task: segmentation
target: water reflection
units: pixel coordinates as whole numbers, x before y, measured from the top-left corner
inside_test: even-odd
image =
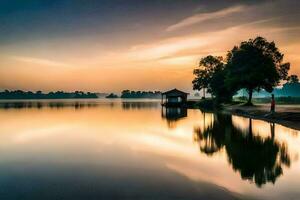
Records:
[[[160,105],[158,100],[148,101],[145,102],[132,100],[123,100],[117,99],[114,101],[102,99],[92,100],[87,100],[81,99],[83,100],[75,100],[77,101],[71,100],[38,100],[16,101],[0,101],[0,109],[13,109],[36,108],[40,109],[45,108],[50,108],[54,109],[67,108],[69,107],[77,109],[87,108],[100,107],[106,107],[108,106],[112,108],[116,106],[121,106],[124,110],[139,109],[145,109],[156,108]]]
[[[54,108],[58,109],[66,107],[73,107],[76,109],[84,108],[89,107],[95,107],[99,105],[95,102],[77,101],[63,102],[65,101],[44,101],[40,100],[42,101],[16,101],[0,102],[0,108],[5,109],[17,109],[32,108],[36,108],[41,109],[45,107]]]
[[[159,101],[147,101],[143,103],[139,100],[122,101],[118,100],[76,100],[59,102],[62,107],[49,107],[57,104],[53,101],[38,101],[43,105],[40,109],[32,104],[38,105],[36,101],[22,109],[0,109],[0,195],[1,199],[20,199],[45,199],[45,195],[52,199],[80,199],[113,199],[116,195],[122,199],[203,199],[227,199],[236,199],[234,194],[243,195],[253,197],[247,199],[266,199],[270,200],[297,199],[300,195],[299,187],[300,183],[300,163],[297,159],[300,152],[300,131],[293,130],[276,124],[270,124],[260,120],[250,120],[242,117],[217,115],[210,113],[205,113],[192,109],[161,110]],[[257,183],[259,187],[244,180],[249,180]],[[87,194],[92,196],[83,196]]]
[[[259,187],[269,182],[275,183],[278,177],[283,174],[283,166],[290,167],[291,160],[285,143],[281,143],[275,139],[275,124],[271,123],[270,126],[270,135],[263,137],[259,135],[253,135],[252,119],[248,119],[248,129],[243,129],[236,127],[232,121],[232,116],[227,115],[215,114],[211,124],[205,127],[195,127],[194,134],[194,140],[199,143],[200,151],[211,157],[216,153],[224,149],[226,152],[228,161],[234,170],[239,172],[242,178],[246,180],[253,181]]]
[[[137,109],[153,108],[157,108],[159,105],[157,101],[144,102],[128,101],[123,101],[122,103],[122,107],[124,110]]]
[[[187,108],[181,107],[162,107],[161,112],[161,114],[162,118],[167,120],[168,126],[170,128],[175,128],[176,122],[181,119],[187,117]]]

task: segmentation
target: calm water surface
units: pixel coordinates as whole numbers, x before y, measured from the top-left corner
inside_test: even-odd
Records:
[[[198,110],[162,109],[158,101],[131,101],[83,100],[79,101],[68,100],[66,101],[54,101],[0,102],[0,199],[140,199],[281,199],[300,199],[300,132],[283,126],[241,117],[204,113]]]

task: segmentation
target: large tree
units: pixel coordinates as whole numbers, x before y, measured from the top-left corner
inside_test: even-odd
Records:
[[[211,89],[210,85],[214,75],[216,71],[217,71],[221,70],[224,66],[224,64],[222,62],[222,57],[217,57],[209,55],[209,56],[204,57],[200,60],[199,65],[197,69],[194,69],[194,72],[193,72],[195,76],[194,80],[192,81],[194,90],[203,90],[203,96],[205,99],[205,89],[207,89],[207,91],[211,93]]]
[[[226,87],[225,83],[225,79],[227,74],[227,68],[225,63],[222,68],[220,68],[216,69],[211,79],[209,87],[210,88],[210,92],[215,98],[217,104],[224,102],[230,102],[232,101],[232,97],[236,92],[237,91],[232,88]]]
[[[278,85],[281,80],[287,80],[288,76],[288,71],[290,67],[290,63],[282,63],[284,55],[279,51],[274,42],[268,42],[265,38],[257,37],[257,38],[242,42],[239,46],[235,46],[227,55],[227,73],[225,82],[228,87],[236,90],[244,88],[246,89],[249,95],[248,104],[251,104],[252,97],[253,91],[259,91],[260,89],[264,89],[268,92],[272,92],[274,87]]]

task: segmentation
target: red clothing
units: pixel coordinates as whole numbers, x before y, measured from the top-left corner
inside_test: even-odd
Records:
[[[271,104],[272,107],[275,107],[275,101],[276,100],[272,99]]]
[[[275,112],[275,100],[273,98],[271,101],[271,112]]]

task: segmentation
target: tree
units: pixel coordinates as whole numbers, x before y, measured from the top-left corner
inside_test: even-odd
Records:
[[[257,38],[242,42],[239,46],[234,47],[227,55],[227,68],[228,72],[226,76],[225,83],[227,87],[233,90],[238,90],[244,88],[246,89],[249,95],[248,104],[252,104],[252,97],[253,91],[259,91],[260,89],[264,89],[268,92],[272,92],[274,87],[278,85],[281,80],[287,80],[288,76],[288,71],[290,67],[290,63],[282,63],[284,55],[279,51],[274,42],[268,42],[265,38],[257,37]]]
[[[121,98],[129,98],[130,96],[130,90],[123,90],[121,94]]]
[[[227,70],[226,65],[223,65],[223,67],[216,70],[214,73],[210,82],[210,91],[211,93],[215,98],[217,104],[224,102],[229,102],[232,100],[232,96],[237,92],[234,89],[226,87],[225,83],[225,79],[227,74]]]
[[[109,95],[104,98],[118,98],[118,96],[116,94],[112,93],[109,94]]]
[[[194,69],[193,73],[195,76],[194,80],[192,82],[194,91],[195,90],[203,90],[203,96],[205,99],[205,89],[207,88],[209,93],[210,92],[211,92],[210,84],[213,76],[216,70],[219,70],[223,68],[222,57],[217,57],[209,55],[209,56],[204,57],[200,60],[199,65],[200,66],[196,69]]]
[[[299,79],[297,75],[290,75],[288,78],[288,83],[299,83]]]

